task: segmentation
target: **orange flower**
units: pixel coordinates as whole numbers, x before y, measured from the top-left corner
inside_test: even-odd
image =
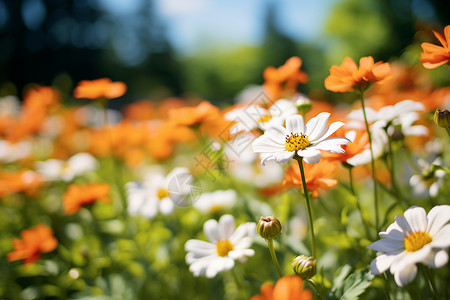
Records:
[[[91,80],[93,81],[84,80],[79,82],[73,93],[75,98],[97,99],[102,98],[110,99],[117,98],[126,93],[127,87],[124,82],[113,82],[108,78],[100,78],[102,79]]]
[[[321,188],[326,189],[330,189],[337,185],[337,180],[333,179],[325,178],[333,174],[336,168],[335,164],[329,161],[322,159],[319,163],[315,164],[304,164],[305,177],[306,181],[306,185],[309,192],[312,192],[312,197],[318,197],[319,195],[318,189]],[[283,184],[286,187],[290,187],[302,185],[302,181],[299,167],[297,162],[295,162],[286,170],[285,177]]]
[[[264,70],[263,75],[265,81],[263,85],[265,90],[269,95],[272,101],[276,101],[283,96],[288,98],[294,96],[296,92],[296,88],[299,83],[306,83],[308,80],[308,75],[304,72],[300,70],[302,64],[302,60],[298,57],[291,57],[283,65],[278,68],[271,66],[268,67]]]
[[[344,92],[356,90],[365,89],[372,83],[380,83],[390,78],[391,76],[391,69],[389,63],[378,62],[374,63],[373,57],[361,57],[359,68],[351,58],[346,57],[340,66],[333,65],[330,69],[330,75],[325,80],[325,88],[334,92]]]
[[[7,131],[6,138],[10,141],[15,142],[22,140],[29,135],[39,132],[49,113],[59,106],[59,101],[61,97],[59,92],[49,87],[37,86],[27,91],[23,101],[23,106],[16,120],[12,121]]]
[[[169,112],[169,121],[173,122],[174,124],[188,126],[192,126],[213,119],[216,115],[220,113],[220,111],[218,108],[207,101],[203,101],[195,107],[184,107],[171,109]]]
[[[274,286],[270,283],[265,283],[261,286],[259,295],[256,295],[250,298],[250,300],[312,300],[313,296],[312,291],[307,289],[303,289],[303,280],[299,276],[293,275],[284,276],[279,279]]]
[[[8,195],[21,192],[25,192],[26,194],[30,195],[37,191],[38,189],[44,182],[40,175],[32,171],[26,170],[16,172],[8,171],[0,171],[0,198]]]
[[[444,29],[444,37],[437,32],[433,30],[433,32],[436,37],[443,46],[439,46],[425,42],[421,44],[423,51],[421,54],[420,60],[425,68],[429,69],[433,69],[449,62],[450,60],[450,25],[447,25]]]
[[[63,209],[66,214],[73,214],[79,211],[83,205],[91,204],[97,201],[108,202],[112,201],[108,195],[111,187],[107,184],[102,184],[94,183],[92,184],[81,185],[73,184],[69,186],[67,191],[62,195],[63,201]]]
[[[323,157],[330,161],[346,162],[349,159],[356,155],[361,153],[369,147],[369,141],[367,132],[364,130],[347,130],[340,128],[336,133],[336,135],[341,136],[345,136],[351,140],[354,140],[346,145],[342,145],[342,147],[345,151],[345,153],[337,153],[323,152]],[[351,138],[348,134],[349,131],[354,131],[350,133],[352,136]]]
[[[21,231],[21,235],[22,239],[13,238],[12,240],[14,251],[7,254],[8,261],[14,261],[24,259],[24,264],[32,263],[36,261],[40,258],[40,254],[50,252],[56,248],[58,243],[56,239],[53,235],[52,229],[46,225],[40,224],[33,228]]]

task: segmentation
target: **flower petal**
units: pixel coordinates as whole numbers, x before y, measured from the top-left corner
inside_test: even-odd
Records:
[[[412,282],[416,276],[417,272],[417,268],[415,264],[411,264],[413,265],[407,265],[400,269],[396,272],[394,274],[394,279],[398,286],[402,287]]]
[[[300,115],[295,115],[288,117],[286,120],[286,128],[289,132],[290,133],[305,133],[305,127],[303,117]]]
[[[341,122],[335,122],[326,127],[321,137],[320,135],[317,139],[315,138],[313,139],[312,137],[310,140],[310,142],[315,144],[320,142],[326,139],[327,138],[345,124]]]
[[[443,227],[436,233],[432,236],[432,241],[430,244],[431,247],[436,248],[445,248],[450,247],[450,224],[448,224]]]
[[[304,162],[310,164],[318,163],[320,161],[321,155],[320,151],[319,150],[311,149],[312,150],[307,149],[306,150],[298,151],[298,155],[302,157]]]
[[[309,149],[313,149],[322,150],[334,153],[345,153],[344,149],[339,146],[342,145],[347,145],[350,141],[350,140],[344,137],[332,137],[315,144],[313,146],[309,147]]]
[[[432,208],[429,212],[427,217],[428,219],[428,224],[427,229],[426,231],[433,237],[442,227],[443,226],[450,221],[450,205],[440,205]]]
[[[205,241],[192,239],[194,240],[188,240],[185,244],[185,250],[194,254],[195,257],[201,257],[210,255],[216,253],[216,246],[213,244]]]
[[[366,248],[368,248],[376,251],[385,252],[390,252],[395,251],[404,250],[404,245],[403,241],[394,240],[388,239],[382,239],[373,243]]]
[[[404,250],[401,250],[396,252],[387,254],[382,254],[377,256],[371,263],[371,268],[372,274],[377,275],[383,273],[388,269],[389,269],[393,262],[398,258],[398,254],[402,252]]]
[[[222,216],[219,221],[219,239],[222,240],[229,239],[233,233],[235,229],[235,221],[233,216],[228,214]]]
[[[435,268],[440,268],[446,265],[448,261],[448,254],[446,250],[441,250],[439,251],[435,251],[435,253],[434,255],[430,255],[427,259],[423,261],[423,263],[430,267]]]
[[[422,232],[426,231],[427,227],[427,220],[426,211],[422,207],[414,206],[409,208],[404,212],[404,216],[406,220],[411,228],[413,232],[424,231]]]
[[[315,140],[321,137],[323,134],[325,130],[330,114],[330,113],[323,112],[308,121],[306,125],[306,134],[310,140]]]
[[[214,244],[218,242],[220,238],[219,232],[219,228],[218,230],[219,225],[217,221],[212,219],[210,219],[204,223],[203,229],[206,236],[210,242],[214,243]]]

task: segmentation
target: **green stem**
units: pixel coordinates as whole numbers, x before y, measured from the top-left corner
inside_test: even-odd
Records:
[[[307,279],[306,281],[310,283],[314,288],[321,299],[325,299],[322,294],[319,288],[312,279]]]
[[[317,259],[318,258],[316,250],[315,238],[313,222],[313,219],[311,206],[308,193],[306,182],[303,165],[303,158],[298,156],[294,156],[294,157],[297,161],[299,165],[302,179],[302,184],[305,198],[307,207],[308,216],[309,222],[309,226],[311,238],[312,250],[312,256],[316,258]]]
[[[267,241],[270,253],[273,261],[276,267],[278,273],[281,278],[283,275],[277,259],[273,244],[273,239],[268,239]]]
[[[375,162],[373,153],[372,140],[372,136],[370,131],[368,122],[365,109],[364,98],[364,92],[362,89],[360,92],[362,109],[364,117],[365,124],[368,135],[370,148],[371,158],[371,164],[372,174],[374,194],[374,198],[375,220],[375,225],[376,233],[380,232],[379,231],[379,216],[378,199],[377,184],[375,176]]]
[[[389,168],[390,174],[391,172],[392,187],[395,197],[401,206],[402,206],[403,201],[403,197],[402,196],[396,180],[395,170],[395,166],[394,153],[392,145],[392,139],[388,134],[386,130],[386,133],[388,137],[388,152],[390,163],[391,164],[387,164]]]
[[[362,207],[361,207],[359,199],[354,189],[353,183],[352,168],[351,166],[345,166],[348,168],[349,172],[350,189],[352,193],[356,200],[357,209],[359,210],[363,226],[367,237],[370,237],[370,234],[369,229],[366,222],[364,218]]]
[[[432,275],[428,267],[425,266],[423,269],[425,270],[425,273],[428,280],[429,281],[432,288],[434,294],[434,298],[437,300],[439,300],[441,299]]]

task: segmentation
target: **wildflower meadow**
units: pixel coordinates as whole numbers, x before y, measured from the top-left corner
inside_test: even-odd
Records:
[[[448,77],[450,62],[450,29],[450,25],[434,32],[435,40],[421,42],[421,48],[415,48],[415,64],[406,64],[397,57],[379,62],[371,56],[343,58],[340,64],[328,66],[329,72],[321,82],[334,101],[299,93],[299,87],[307,82],[314,70],[305,71],[302,67],[308,56],[292,56],[281,65],[266,67],[260,75],[264,83],[241,90],[231,104],[216,103],[191,95],[167,98],[162,101],[131,99],[120,109],[111,108],[114,102],[127,96],[130,88],[126,78],[115,80],[99,77],[75,82],[68,92],[53,86],[29,84],[21,94],[0,97],[0,299],[243,299],[260,300],[309,299],[450,299],[450,223],[450,87],[437,85],[430,72],[437,70]]]

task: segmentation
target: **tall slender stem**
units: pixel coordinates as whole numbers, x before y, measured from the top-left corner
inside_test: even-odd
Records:
[[[375,221],[376,232],[378,233],[379,231],[379,216],[378,199],[377,184],[375,176],[375,162],[373,153],[372,140],[372,136],[370,131],[368,122],[365,109],[364,98],[364,90],[360,91],[361,98],[360,96],[362,108],[365,122],[366,130],[368,134],[370,148],[371,160],[372,177],[373,181],[374,197]]]
[[[352,170],[352,166],[349,165],[345,167],[347,167],[349,171],[349,175],[350,187],[351,192],[356,199],[356,202],[358,210],[359,210],[363,226],[367,237],[370,237],[370,233],[368,227],[364,218],[363,212],[362,208],[360,204],[359,198],[358,198],[354,189],[353,182]]]
[[[425,270],[425,273],[428,280],[429,281],[432,288],[434,294],[434,298],[437,300],[439,300],[441,299],[439,295],[439,293],[436,286],[432,275],[428,267],[425,266],[423,269]]]
[[[394,192],[395,196],[400,204],[402,204],[403,200],[401,193],[396,180],[395,169],[395,164],[394,153],[392,145],[392,140],[391,135],[390,137],[387,131],[386,132],[386,133],[388,137],[388,144],[389,154],[390,164],[388,164],[390,171],[391,174],[392,188]]]
[[[309,222],[309,226],[311,238],[312,250],[312,256],[317,259],[317,254],[316,249],[315,238],[313,222],[313,218],[311,206],[308,193],[304,171],[303,164],[303,158],[298,156],[295,156],[295,158],[299,164],[302,181],[302,184],[305,198],[307,207],[308,216]]]
[[[270,253],[273,261],[276,267],[278,273],[281,278],[283,275],[277,259],[273,244],[273,239],[268,239],[267,241]]]

